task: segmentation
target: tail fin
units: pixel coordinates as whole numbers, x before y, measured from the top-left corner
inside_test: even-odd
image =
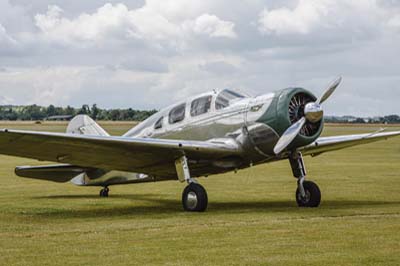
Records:
[[[86,115],[77,115],[69,122],[66,133],[88,135],[109,136],[109,134],[93,120],[93,119]]]

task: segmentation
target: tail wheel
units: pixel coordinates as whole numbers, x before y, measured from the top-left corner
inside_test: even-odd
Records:
[[[196,212],[203,212],[206,210],[208,203],[208,199],[206,191],[202,185],[194,183],[190,183],[184,190],[182,194],[182,201],[183,207],[185,211]]]
[[[319,187],[314,182],[308,181],[304,181],[303,185],[305,193],[305,196],[302,196],[299,188],[297,188],[296,193],[296,201],[299,207],[311,207],[311,208],[319,206],[321,201],[321,193]]]
[[[108,197],[109,190],[108,187],[104,187],[106,188],[101,189],[99,195],[101,197]]]

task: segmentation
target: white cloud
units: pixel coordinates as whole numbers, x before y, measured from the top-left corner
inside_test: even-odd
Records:
[[[301,0],[296,8],[292,10],[286,7],[273,10],[264,9],[259,16],[259,30],[264,33],[269,33],[271,32],[279,34],[283,34],[298,33],[305,34],[307,33],[320,22],[322,16],[327,13],[327,10],[321,1],[307,1]]]
[[[185,39],[185,35],[184,30],[198,34],[202,34],[212,37],[225,37],[232,38],[236,36],[234,30],[234,24],[228,21],[224,21],[213,15],[203,14],[192,21],[188,20],[182,21],[172,21],[165,15],[165,11],[155,7],[154,2],[149,1],[149,3],[140,8],[129,10],[127,6],[123,4],[106,4],[98,9],[92,14],[83,13],[74,19],[70,19],[63,16],[63,10],[57,6],[49,6],[46,14],[36,14],[35,19],[36,25],[48,40],[53,41],[57,41],[78,46],[84,46],[91,43],[104,44],[110,41],[127,41],[132,40],[169,42],[168,44],[178,49],[184,45]],[[176,17],[176,11],[174,12],[167,8],[167,13],[173,13]],[[189,31],[186,29],[190,26],[193,30]]]
[[[49,6],[46,14],[39,14],[35,16],[36,24],[43,34],[51,40],[68,42],[71,43],[78,43],[81,41],[101,41],[110,35],[115,35],[112,37],[126,37],[131,33],[129,32],[135,30],[134,25],[130,20],[129,11],[125,5],[121,4],[115,5],[107,4],[102,7],[92,14],[83,13],[76,18],[71,20],[62,16],[63,10],[57,6]]]
[[[259,15],[258,24],[258,30],[264,34],[276,34],[280,35],[291,34],[309,34],[316,31],[324,31],[328,32],[334,30],[340,30],[346,32],[351,32],[357,34],[362,34],[366,32],[374,31],[391,15],[389,9],[383,9],[379,4],[377,0],[355,0],[351,1],[343,0],[299,0],[295,8],[283,7],[272,9],[265,8]]]
[[[392,0],[275,0],[271,1],[259,0],[232,1],[224,0],[88,0],[82,1],[42,0],[38,1],[20,0],[0,0],[0,82],[1,102],[73,105],[98,103],[102,107],[158,108],[191,95],[218,87],[233,87],[259,94],[291,86],[302,86],[320,94],[326,84],[336,75],[343,74],[345,81],[335,95],[336,100],[327,104],[328,113],[353,113],[356,108],[359,114],[366,113],[373,115],[398,112],[396,100],[400,95],[400,77],[396,70],[400,68],[400,18],[400,2]],[[349,109],[351,97],[355,98],[353,109]]]
[[[192,31],[197,34],[205,34],[211,37],[216,37],[237,38],[236,34],[234,30],[234,23],[229,21],[225,21],[220,19],[214,15],[204,14],[191,21],[187,21],[183,24],[187,31]]]
[[[46,68],[42,67],[10,69],[9,71],[0,73],[0,83],[7,92],[3,99],[8,101],[10,103],[19,104],[23,103],[28,104],[39,104],[46,105],[53,104],[64,105],[64,103],[69,101],[82,89],[81,85],[84,80],[93,69],[94,68],[78,67],[58,67]]]

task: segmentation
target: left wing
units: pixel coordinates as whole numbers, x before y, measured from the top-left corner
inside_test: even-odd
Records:
[[[322,137],[318,138],[315,142],[307,146],[298,149],[305,155],[316,156],[326,152],[338,150],[358,145],[374,142],[381,140],[392,138],[400,135],[400,131],[396,131],[394,132],[374,133],[342,136]]]
[[[167,177],[176,177],[175,160],[184,155],[190,160],[195,161],[209,162],[215,160],[240,156],[241,148],[235,141],[226,139],[206,141],[193,141],[119,137],[72,134],[13,130],[2,129],[0,133],[0,154],[10,155],[74,165],[82,167],[98,168],[106,170],[116,170],[149,174],[154,176]],[[193,176],[196,177],[196,167],[193,167]]]

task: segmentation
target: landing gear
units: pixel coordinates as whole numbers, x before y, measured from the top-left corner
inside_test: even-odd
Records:
[[[182,194],[182,201],[183,207],[185,211],[198,212],[203,212],[206,210],[208,203],[208,197],[206,191],[202,185],[195,183],[189,183],[189,184],[184,190]]]
[[[182,203],[184,211],[197,212],[204,212],[207,208],[208,202],[208,198],[207,193],[203,186],[197,183],[195,179],[191,178],[188,165],[186,156],[182,156],[175,161],[175,165],[178,178],[180,182],[187,182],[188,184],[184,190],[182,194]]]
[[[296,201],[299,207],[308,207],[312,208],[315,207],[319,207],[321,200],[321,193],[319,187],[314,182],[310,181],[305,181],[306,174],[307,175],[303,158],[301,152],[294,152],[289,155],[289,159],[293,173],[294,177],[298,179],[298,187],[296,191]]]
[[[309,207],[314,208],[312,207],[317,207],[320,205],[321,197],[321,193],[319,187],[314,182],[310,181],[304,181],[303,184],[303,188],[305,193],[303,197],[302,193],[300,192],[300,188],[297,188],[296,193],[296,201],[299,207]]]
[[[99,196],[102,197],[108,197],[109,189],[108,187],[104,187],[104,188],[100,190]]]

